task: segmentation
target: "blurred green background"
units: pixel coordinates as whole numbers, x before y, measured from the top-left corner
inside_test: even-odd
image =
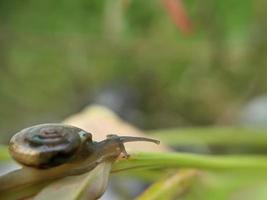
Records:
[[[240,114],[247,103],[256,97],[266,94],[267,90],[267,45],[266,0],[228,0],[220,1],[204,0],[200,1],[192,0],[184,1],[187,12],[193,26],[191,33],[182,32],[175,24],[162,1],[148,0],[97,0],[33,1],[29,0],[21,1],[0,1],[0,140],[5,143],[10,135],[22,128],[37,123],[61,121],[67,116],[79,111],[86,105],[93,102],[97,94],[109,87],[111,91],[122,86],[128,88],[137,100],[134,106],[137,116],[133,123],[145,129],[172,127],[211,125],[225,125],[239,123]]]

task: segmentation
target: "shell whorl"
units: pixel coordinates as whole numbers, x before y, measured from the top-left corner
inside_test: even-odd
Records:
[[[24,165],[29,166],[40,168],[47,168],[59,165],[66,162],[66,161],[71,160],[82,147],[84,142],[92,142],[92,135],[76,127],[59,124],[43,124],[35,126],[24,129],[13,136],[10,141],[9,148],[10,153],[13,158],[20,163]]]

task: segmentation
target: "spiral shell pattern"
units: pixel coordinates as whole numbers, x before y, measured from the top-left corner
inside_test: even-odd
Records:
[[[74,157],[81,147],[84,141],[91,142],[92,138],[91,134],[86,132],[81,129],[71,126],[64,125],[60,124],[43,124],[35,126],[24,129],[13,136],[10,141],[9,148],[10,153],[13,158],[20,163],[24,165],[29,166],[40,168],[47,168],[57,166],[70,160]]]

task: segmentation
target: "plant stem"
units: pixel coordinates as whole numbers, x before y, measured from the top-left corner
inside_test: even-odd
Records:
[[[238,146],[243,146],[255,148],[263,148],[267,149],[267,129],[251,128],[226,127],[206,127],[204,128],[195,128],[173,129],[158,130],[146,132],[151,136],[157,138],[163,142],[165,142],[170,145],[201,145],[205,144],[210,145],[215,145],[228,147],[233,146],[233,147]]]
[[[157,168],[161,169],[174,168],[194,168],[214,170],[252,170],[255,172],[267,172],[267,157],[261,156],[221,156],[201,155],[185,153],[138,153],[133,155],[127,160],[121,161],[114,164],[112,172],[115,172],[132,169],[145,168]]]

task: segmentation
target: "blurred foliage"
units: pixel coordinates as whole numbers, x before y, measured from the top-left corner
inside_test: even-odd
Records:
[[[259,0],[213,1],[209,0],[199,1],[190,0],[185,2],[194,26],[194,31],[191,35],[181,34],[169,17],[161,1],[121,0],[110,0],[100,1],[96,0],[58,1],[13,1],[0,1],[0,111],[0,122],[1,138],[6,140],[8,135],[20,128],[33,124],[50,121],[59,121],[92,101],[93,92],[114,83],[129,85],[137,90],[140,96],[139,109],[144,113],[144,128],[152,128],[188,125],[202,125],[218,123],[225,124],[234,122],[239,107],[250,98],[267,92],[267,80],[265,76],[267,68],[266,61],[267,38],[266,13],[264,7],[265,1]]]
[[[3,144],[11,134],[17,130],[30,125],[43,122],[56,122],[77,111],[92,101],[96,92],[111,85],[125,85],[137,91],[139,99],[138,109],[141,114],[143,128],[157,128],[202,125],[223,125],[236,123],[243,105],[252,98],[267,94],[267,81],[265,77],[267,70],[267,44],[266,1],[262,0],[213,1],[209,0],[198,1],[190,0],[184,2],[193,25],[193,31],[190,35],[179,31],[171,19],[161,1],[119,0],[33,1],[14,1],[0,1],[0,140]],[[166,154],[153,155],[139,154],[135,160],[118,163],[115,167],[147,164],[174,167],[193,167],[205,169],[197,177],[188,193],[182,194],[181,199],[260,199],[266,197],[266,160],[265,156],[246,157],[208,156],[189,154]],[[233,146],[243,153],[242,145],[254,150],[266,148],[264,130],[250,131],[218,128],[220,129],[187,129],[183,135],[179,130],[161,130],[153,135],[165,133],[164,139],[172,145],[182,145],[221,145],[233,153]],[[173,186],[179,185],[179,177],[175,180],[164,175],[160,181],[155,183],[143,195],[153,194],[158,185],[170,181],[177,181],[174,185],[170,185],[160,192],[173,193]],[[211,169],[241,169],[242,167],[250,169],[251,173],[213,173]],[[150,180],[162,173],[142,171],[143,177]],[[0,161],[8,160],[6,149],[0,148]],[[222,133],[218,136],[214,137],[214,133]]]

